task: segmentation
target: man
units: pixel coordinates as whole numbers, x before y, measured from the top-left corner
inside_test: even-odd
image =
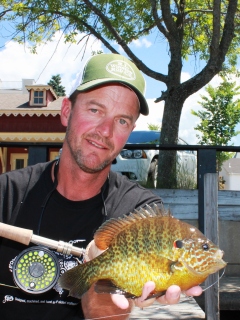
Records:
[[[77,244],[80,239],[85,241],[79,243],[85,247],[91,242],[86,258],[91,259],[100,253],[92,241],[94,233],[106,219],[126,214],[141,206],[152,203],[161,204],[161,200],[149,191],[121,176],[110,171],[111,164],[124,146],[130,133],[134,129],[140,113],[148,115],[148,107],[144,96],[145,84],[144,79],[140,72],[132,62],[120,55],[112,54],[103,54],[92,57],[87,63],[83,72],[82,81],[76,90],[70,97],[63,100],[61,112],[61,122],[66,128],[66,135],[59,162],[51,162],[34,166],[0,175],[0,221],[33,230],[35,234],[57,240],[59,239]],[[25,247],[10,240],[2,239],[0,251],[1,260],[0,281],[0,312],[3,319],[85,319],[114,316],[120,314],[116,319],[126,319],[134,304],[142,308],[153,303],[154,299],[144,301],[154,288],[154,283],[150,281],[144,286],[142,297],[135,300],[128,300],[119,295],[96,294],[92,288],[84,295],[81,302],[82,308],[77,299],[68,297],[68,293],[57,285],[47,292],[31,295],[21,291],[14,284],[11,274],[15,258]],[[173,286],[168,289],[166,294],[157,300],[163,303],[177,303],[180,295],[180,288]],[[74,257],[58,254],[59,263],[63,272],[78,264]],[[197,295],[201,293],[200,286],[188,290],[188,294]]]

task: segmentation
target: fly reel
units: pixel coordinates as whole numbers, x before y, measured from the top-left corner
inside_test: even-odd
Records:
[[[33,243],[38,246],[31,247],[21,252],[16,258],[13,265],[13,278],[15,283],[19,288],[28,293],[35,294],[43,293],[51,289],[57,283],[60,273],[60,266],[56,255],[47,248],[55,249],[58,253],[62,253],[64,255],[72,255],[79,257],[83,255],[85,251],[83,248],[75,247],[70,243],[61,241],[57,241],[36,235],[34,235],[32,230],[17,227],[0,222],[0,236],[26,245]]]
[[[42,246],[35,246],[27,249],[21,252],[16,258],[13,265],[13,278],[15,283],[19,288],[28,293],[35,294],[40,294],[45,292],[51,289],[56,283],[59,277],[60,273],[60,268],[58,260],[55,254],[47,248]]]

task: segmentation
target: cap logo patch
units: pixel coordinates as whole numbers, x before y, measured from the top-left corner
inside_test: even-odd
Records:
[[[134,80],[137,78],[133,69],[129,64],[124,61],[120,60],[114,60],[112,61],[106,65],[106,70],[110,73],[117,76],[127,80]]]

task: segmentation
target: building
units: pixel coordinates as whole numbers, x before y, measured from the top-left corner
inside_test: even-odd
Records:
[[[21,85],[16,89],[16,83],[4,82],[0,82],[0,173],[24,167],[28,164],[33,164],[37,162],[52,160],[57,157],[65,135],[65,127],[62,126],[60,119],[60,113],[63,97],[58,97],[51,86],[47,85],[35,84],[33,79],[23,79]]]
[[[225,181],[224,185],[224,189],[227,190],[240,190],[240,153],[236,153],[234,158],[232,158],[228,160],[223,163],[221,173],[220,171],[220,176],[222,176],[224,181]]]

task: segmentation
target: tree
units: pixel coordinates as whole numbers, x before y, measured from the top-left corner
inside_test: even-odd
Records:
[[[98,39],[112,52],[118,53],[113,43],[120,45],[125,52],[145,74],[157,81],[164,82],[166,89],[155,102],[165,101],[160,144],[176,144],[178,137],[179,126],[182,108],[186,99],[208,83],[214,76],[227,67],[236,65],[240,39],[239,28],[239,0],[176,0],[172,1],[166,0],[100,0],[96,1],[84,0],[76,1],[40,0],[5,0],[1,2],[0,18],[12,21],[15,25],[15,39],[21,42],[30,41],[33,45],[33,51],[39,42],[50,40],[56,31],[62,30],[66,41],[74,41],[78,32],[86,32],[81,41],[86,45],[88,36],[93,35]],[[168,73],[164,74],[151,69],[135,55],[130,46],[131,41],[155,31],[158,33],[167,45],[169,53]],[[159,157],[159,187],[169,188],[176,186],[176,151],[161,151]],[[184,60],[192,55],[205,66],[190,79],[181,84],[181,74]],[[161,52],[156,52],[159,56],[159,62],[161,66]]]
[[[238,95],[240,95],[240,87],[236,86],[236,82],[230,82],[225,76],[222,83],[216,88],[210,85],[205,88],[209,96],[205,96],[201,95],[202,101],[198,103],[204,108],[198,112],[191,110],[192,114],[200,118],[201,122],[193,129],[200,131],[201,135],[197,134],[198,142],[203,145],[228,145],[232,137],[239,135],[240,131],[235,131],[236,126],[240,120],[240,99],[233,99]],[[217,171],[220,172],[222,164],[224,161],[232,157],[232,153],[222,152],[217,152]]]
[[[66,95],[65,90],[65,89],[61,84],[61,78],[59,74],[55,75],[53,75],[48,83],[48,85],[52,86],[52,87],[57,95],[60,97],[60,96],[64,96]]]

